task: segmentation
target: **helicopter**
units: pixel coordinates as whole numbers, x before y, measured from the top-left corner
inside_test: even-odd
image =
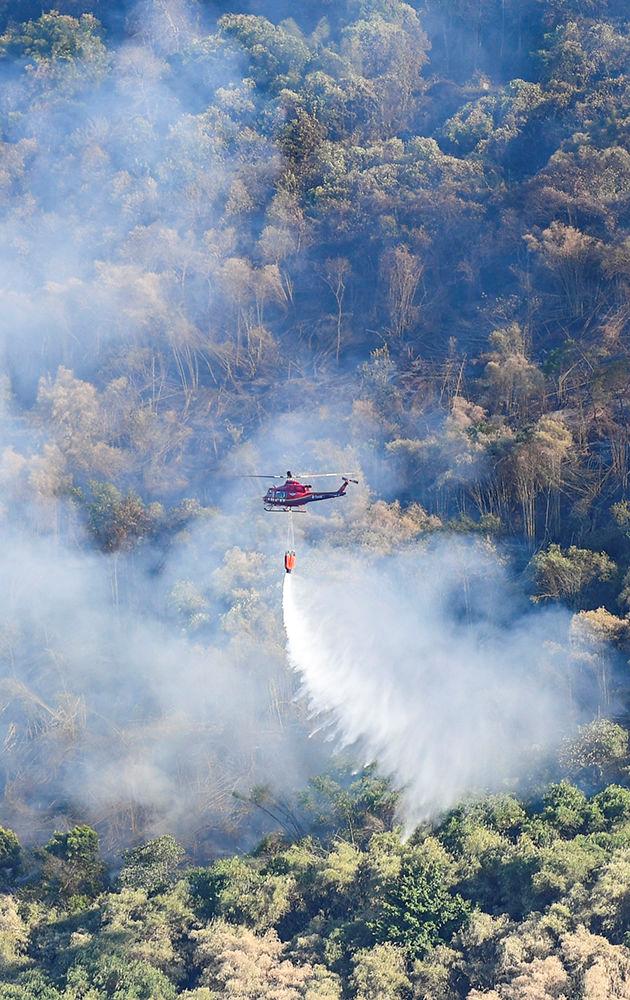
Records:
[[[286,479],[281,486],[270,486],[263,498],[264,510],[269,512],[274,511],[289,512],[313,502],[337,498],[345,495],[349,483],[358,484],[358,480],[342,473],[300,473],[295,477],[289,469],[285,477],[280,475],[255,475],[247,478]],[[341,478],[342,482],[340,488],[334,491],[320,491],[314,492],[311,485],[301,480],[330,477]]]

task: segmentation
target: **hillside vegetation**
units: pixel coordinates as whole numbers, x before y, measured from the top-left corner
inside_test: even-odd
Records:
[[[630,806],[628,740],[628,656],[630,652],[630,36],[623,0],[345,0],[201,2],[0,2],[0,495],[2,607],[0,611],[0,822],[0,999],[5,1000],[339,1000],[625,1000],[630,994]],[[361,486],[333,511],[303,518],[297,545],[380,558],[443,538],[468,538],[512,567],[505,607],[567,608],[572,622],[564,648],[548,643],[549,662],[574,699],[577,735],[559,731],[556,759],[528,765],[517,790],[473,798],[403,837],[396,789],[375,771],[337,756],[313,728],[286,663],[278,584],[284,527],[260,513],[259,484],[238,474],[275,473],[294,464],[361,472]]]
[[[426,1000],[552,998],[627,998],[630,974],[628,927],[630,872],[630,790],[612,783],[590,799],[568,782],[551,785],[535,809],[506,794],[454,810],[437,826],[421,828],[404,844],[391,828],[392,795],[369,775],[343,791],[334,781],[315,782],[310,805],[317,808],[316,834],[290,842],[269,836],[252,855],[222,859],[206,867],[187,868],[180,845],[165,835],[127,853],[112,886],[99,859],[97,834],[85,825],[54,836],[43,849],[23,860],[17,840],[2,832],[4,887],[17,878],[23,888],[2,897],[1,930],[3,980],[0,996],[12,1000],[127,998],[209,1000],[216,998],[287,1000],[335,1000],[344,996],[376,1000]]]

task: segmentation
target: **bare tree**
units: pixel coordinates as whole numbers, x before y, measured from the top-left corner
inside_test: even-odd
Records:
[[[336,319],[336,361],[339,362],[343,323],[343,306],[348,278],[351,274],[351,265],[347,258],[343,257],[325,259],[322,271],[322,277],[334,296],[337,310]]]
[[[420,258],[410,252],[406,246],[402,244],[386,254],[383,268],[387,283],[387,298],[390,320],[389,331],[394,337],[401,338],[413,324],[417,318],[418,311],[415,301],[417,292],[424,270],[424,265]]]

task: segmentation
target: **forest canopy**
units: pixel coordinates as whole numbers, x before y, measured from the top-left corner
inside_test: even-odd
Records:
[[[630,40],[627,4],[617,0],[320,0],[234,0],[0,1],[0,501],[1,659],[0,1000],[272,998],[276,1000],[492,1000],[625,998],[630,990],[630,807],[628,739],[630,627]],[[571,709],[551,722],[554,752],[534,746],[505,781],[432,809],[410,830],[400,773],[328,740],[287,661],[278,579],[284,527],[262,513],[257,482],[240,476],[280,471],[295,464],[358,471],[359,486],[332,511],[303,518],[297,533],[311,580],[342,565],[411,567],[448,591],[450,614],[435,619],[435,637],[455,641],[464,627],[498,673],[521,667],[528,636],[538,668]],[[412,778],[425,773],[410,751]]]

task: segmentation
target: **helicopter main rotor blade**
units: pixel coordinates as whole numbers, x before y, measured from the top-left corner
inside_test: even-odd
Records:
[[[350,475],[359,475],[356,472],[351,474],[343,473],[342,472],[326,473],[301,472],[296,475],[301,479],[310,478],[344,478],[349,480],[347,481],[355,481],[350,479]]]
[[[309,478],[342,478],[346,479],[350,482],[358,482],[350,476],[360,475],[356,472],[352,474],[340,472],[321,473],[305,472],[295,473],[290,476],[301,480]],[[250,474],[243,474],[241,478],[257,478],[286,480],[288,474],[276,475]]]

